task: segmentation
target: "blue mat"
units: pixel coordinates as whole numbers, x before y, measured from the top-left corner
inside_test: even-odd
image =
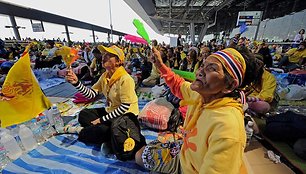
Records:
[[[117,160],[113,158],[107,158],[101,154],[100,147],[94,146],[88,146],[83,143],[78,141],[76,135],[61,135],[59,136],[53,137],[47,142],[17,159],[11,163],[7,165],[5,169],[3,169],[2,174],[21,173],[28,173],[26,174],[35,173],[62,173],[80,173],[84,174],[91,173],[114,173],[118,174],[125,173],[135,174],[140,173],[150,173],[139,166],[133,161],[128,161],[124,162]],[[149,130],[142,130],[143,135],[145,135],[147,143],[157,138],[157,133]]]

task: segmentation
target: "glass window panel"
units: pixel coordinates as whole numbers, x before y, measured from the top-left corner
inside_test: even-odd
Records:
[[[266,22],[267,23],[269,19],[265,19],[267,20],[261,21],[258,32],[257,36],[257,40],[263,40],[263,36],[265,31],[266,26]]]
[[[107,33],[104,33],[95,31],[96,41],[98,43],[104,42],[108,42],[107,37]]]
[[[299,13],[294,13],[293,15],[293,19],[291,23],[289,33],[288,35],[290,40],[293,40],[296,34],[298,33],[301,28],[302,21],[304,16],[303,12],[297,12]]]
[[[82,29],[77,28],[68,26],[68,29],[70,33],[70,37],[71,41],[75,41],[84,42],[82,41],[89,42],[93,42],[92,36],[90,35],[92,35],[92,31],[88,30]]]
[[[1,28],[0,32],[1,30],[0,34],[0,38],[4,40],[6,38],[13,38],[15,36],[14,33],[13,29],[11,28],[5,28],[5,26],[11,26],[11,23],[9,17],[6,15],[1,15],[0,13],[0,28]]]
[[[31,37],[29,38],[40,40],[49,39],[58,40],[56,39],[63,40],[67,36],[61,33],[65,31],[65,30],[64,26],[45,22],[43,22],[43,25],[45,32],[33,32],[33,31],[30,19],[20,18],[16,17],[15,19],[18,26],[25,27],[24,29],[19,29],[19,31],[21,38],[25,39]],[[31,21],[34,23],[38,23],[41,21]]]
[[[55,39],[60,38],[62,40],[68,41],[67,40],[66,35],[61,33],[64,32],[65,32],[65,26],[51,23],[45,22],[43,22],[45,32],[39,33],[40,34],[42,38],[50,39],[57,38]]]
[[[302,24],[301,23],[302,26],[300,27],[306,29],[306,10],[303,11],[304,15],[303,17]]]

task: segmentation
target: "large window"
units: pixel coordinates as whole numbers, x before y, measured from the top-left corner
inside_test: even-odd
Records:
[[[6,15],[1,15],[0,13],[0,38],[4,40],[6,38],[13,38],[14,36],[14,32],[12,28],[5,28],[5,26],[11,26],[11,23],[9,17]]]
[[[82,41],[89,42],[93,42],[92,33],[92,31],[90,30],[81,29],[73,27],[68,27],[68,29],[70,33],[70,37],[71,41],[75,41],[84,42]]]
[[[297,33],[299,32],[299,30],[303,28],[306,29],[306,10],[303,11],[295,13],[274,19],[266,19],[260,23],[259,29],[258,31],[257,40],[262,40],[264,39],[270,41],[281,41],[286,40],[288,39],[292,41]],[[248,31],[247,31],[241,35],[251,39],[254,39],[255,34],[256,30],[256,26],[248,26]],[[236,34],[239,33],[239,28],[234,28],[229,36],[232,37]]]

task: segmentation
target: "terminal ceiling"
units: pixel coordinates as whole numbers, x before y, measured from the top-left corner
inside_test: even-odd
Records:
[[[195,25],[195,33],[198,34],[205,23],[208,22],[209,26],[206,34],[223,31],[229,31],[236,27],[236,22],[239,11],[263,11],[263,19],[280,17],[295,11],[306,9],[306,0],[125,0],[125,2],[157,32],[161,34],[169,33],[174,34],[188,34],[189,30],[189,26],[192,21]]]

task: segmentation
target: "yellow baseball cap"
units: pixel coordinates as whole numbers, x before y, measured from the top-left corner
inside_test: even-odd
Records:
[[[98,48],[100,52],[107,52],[112,54],[117,55],[120,60],[120,61],[124,61],[125,57],[123,52],[122,49],[121,49],[118,47],[114,45],[110,47],[106,47],[102,45],[98,45],[97,48]]]

